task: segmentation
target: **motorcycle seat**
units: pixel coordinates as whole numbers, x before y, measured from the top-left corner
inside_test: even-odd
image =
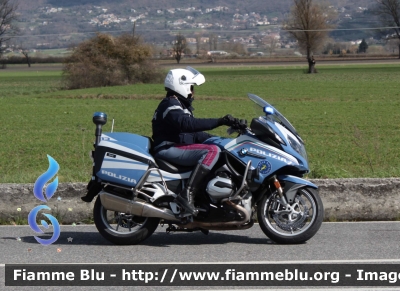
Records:
[[[190,167],[178,165],[174,165],[169,162],[165,161],[166,160],[158,159],[156,158],[155,160],[159,168],[160,169],[170,173],[183,173],[192,171],[194,167]]]

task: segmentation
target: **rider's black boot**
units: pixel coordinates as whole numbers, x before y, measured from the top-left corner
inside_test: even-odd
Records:
[[[191,175],[186,186],[180,193],[176,198],[176,202],[188,212],[194,216],[197,216],[198,212],[194,205],[194,198],[197,190],[200,184],[210,171],[209,169],[205,168],[202,164],[198,164],[191,174]]]

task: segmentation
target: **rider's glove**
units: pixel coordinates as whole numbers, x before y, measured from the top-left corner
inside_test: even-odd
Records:
[[[237,127],[240,129],[246,129],[247,127],[247,120],[245,119],[241,119],[238,124]]]
[[[239,120],[228,114],[228,115],[225,116],[221,118],[219,118],[218,123],[218,125],[222,125],[231,126],[239,123]]]

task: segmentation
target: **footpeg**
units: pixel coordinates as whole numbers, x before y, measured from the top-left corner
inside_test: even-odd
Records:
[[[175,201],[179,206],[185,210],[185,212],[189,213],[190,215],[197,216],[199,211],[197,209],[193,209],[187,200],[183,199],[181,196],[177,196],[175,200]]]

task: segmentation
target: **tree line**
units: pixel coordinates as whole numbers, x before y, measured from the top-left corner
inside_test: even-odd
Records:
[[[68,88],[82,88],[90,86],[106,86],[128,84],[140,82],[153,82],[160,78],[160,72],[156,65],[150,60],[152,56],[152,47],[144,42],[141,38],[128,34],[117,37],[104,34],[98,34],[91,39],[83,42],[74,48],[71,56],[64,61],[64,74]],[[316,73],[314,54],[319,51],[324,44],[329,34],[336,26],[337,14],[329,4],[315,0],[293,0],[290,12],[282,24],[282,29],[292,38],[296,41],[301,51],[305,53],[309,66],[309,73]],[[400,59],[400,0],[375,0],[376,4],[373,13],[378,16],[388,35],[387,39],[395,39],[398,43],[399,57]],[[18,29],[15,23],[17,18],[18,0],[0,0],[0,59],[5,52],[6,44],[11,37],[18,34]],[[185,36],[179,33],[171,45],[171,51],[178,64],[183,55],[188,52],[188,44]],[[211,34],[209,38],[210,50],[217,49],[218,40],[216,34]],[[261,39],[255,40],[265,45],[269,42],[270,51],[274,48],[274,39]],[[360,44],[358,50],[360,52],[366,52],[369,46],[364,39]],[[197,42],[196,49],[198,54],[200,47],[199,35],[195,35]],[[29,64],[29,57],[27,52],[25,56]],[[88,75],[93,75],[93,79],[89,80]],[[240,50],[239,46],[235,49]]]

